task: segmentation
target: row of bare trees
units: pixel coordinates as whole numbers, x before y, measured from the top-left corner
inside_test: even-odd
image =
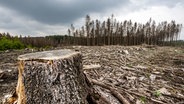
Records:
[[[24,37],[20,36],[22,35],[15,37],[12,36],[8,33],[0,33],[0,39],[5,36],[6,37],[10,39],[19,38],[21,42],[27,46],[39,47],[43,47],[52,46],[54,47],[66,45],[85,45],[89,46],[102,45],[138,45],[142,44],[157,45],[169,45],[177,40],[181,31],[182,25],[183,24],[178,24],[173,20],[170,22],[164,21],[160,23],[156,24],[156,22],[150,18],[145,24],[137,23],[138,22],[133,23],[131,20],[127,21],[127,20],[120,22],[115,19],[113,15],[105,21],[96,20],[92,20],[88,14],[86,17],[85,25],[78,29],[75,28],[73,24],[71,24],[71,28],[69,29],[68,30],[68,35],[58,35],[42,37],[29,37],[31,36]]]
[[[115,19],[113,15],[105,21],[102,22],[98,20],[92,20],[88,14],[86,18],[85,26],[83,26],[79,29],[75,29],[74,25],[72,23],[70,29],[68,29],[68,35],[75,37],[71,40],[70,40],[73,44],[78,45],[93,45],[91,46],[98,45],[137,45],[145,43],[145,44],[154,45],[164,45],[165,41],[170,42],[175,41],[177,40],[182,27],[182,24],[178,24],[173,20],[169,23],[166,21],[156,24],[156,22],[150,18],[150,20],[144,24],[136,23],[138,22],[133,23],[131,20],[127,21],[127,20],[120,22]]]

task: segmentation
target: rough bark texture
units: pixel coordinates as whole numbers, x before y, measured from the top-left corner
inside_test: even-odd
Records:
[[[51,51],[25,55],[21,55],[18,59],[20,60],[22,68],[23,69],[19,68],[19,77],[20,79],[18,81],[24,85],[25,91],[25,97],[19,98],[22,99],[26,99],[26,103],[29,104],[86,104],[87,102],[86,98],[88,94],[88,86],[86,83],[85,77],[82,71],[82,57],[80,53],[75,52],[67,50],[62,50],[60,51]],[[17,92],[20,92],[20,86],[19,88],[17,84]],[[21,78],[20,76],[22,76],[22,80]]]

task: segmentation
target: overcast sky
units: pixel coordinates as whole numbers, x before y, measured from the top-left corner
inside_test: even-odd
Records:
[[[184,0],[0,0],[0,32],[8,32],[14,35],[19,35],[42,36],[56,34],[67,34],[67,30],[70,26],[72,24],[77,27],[81,27],[84,23],[86,14],[89,14],[93,20],[94,19],[105,20],[113,14],[117,19],[118,21],[122,21],[131,19],[133,22],[137,22],[144,23],[149,20],[150,17],[157,22],[166,21],[170,22],[172,20],[176,20],[176,22],[184,25]],[[181,39],[184,39],[184,27],[182,32],[180,36]]]

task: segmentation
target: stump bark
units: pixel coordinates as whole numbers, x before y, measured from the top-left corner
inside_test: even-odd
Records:
[[[88,103],[87,101],[87,97],[89,93],[89,87],[86,81],[86,78],[82,70],[82,57],[80,53],[69,50],[55,50],[53,51],[48,51],[33,53],[21,55],[18,57],[19,63],[19,75],[18,82],[16,90],[18,97],[18,103],[21,104],[25,104],[23,103],[30,104],[84,104]]]

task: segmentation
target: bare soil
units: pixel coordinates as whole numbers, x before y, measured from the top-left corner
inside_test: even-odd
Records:
[[[64,48],[68,48],[76,51],[80,51],[83,56],[83,65],[89,65],[93,64],[100,65],[100,68],[83,70],[84,72],[90,79],[95,80],[105,85],[113,88],[117,91],[131,104],[184,104],[184,48],[178,47],[164,47],[154,46],[143,45],[139,46],[95,46],[91,47],[83,46],[61,47]],[[0,52],[0,104],[1,104],[2,100],[6,95],[11,93],[15,89],[17,80],[17,59],[18,55],[26,53],[32,51],[20,51]],[[101,86],[94,84],[95,89],[110,102],[113,102],[113,104],[121,104],[119,100],[115,97],[112,94],[109,90]]]

